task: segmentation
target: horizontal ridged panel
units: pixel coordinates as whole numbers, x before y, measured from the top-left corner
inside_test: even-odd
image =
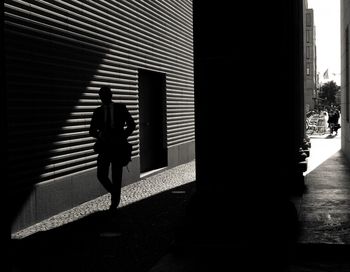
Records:
[[[133,157],[139,156],[139,132],[138,69],[150,70],[166,74],[167,103],[166,112],[168,146],[181,144],[194,140],[193,44],[192,35],[192,1],[141,1],[137,0],[109,1],[14,1],[5,1],[4,8],[7,101],[9,158],[12,170],[10,176],[11,184],[24,183],[36,183],[90,170],[96,166],[96,154],[92,151],[93,139],[89,136],[88,131],[93,110],[100,105],[98,91],[101,86],[108,85],[112,88],[114,101],[125,103],[136,122],[137,128],[128,140],[133,144]]]

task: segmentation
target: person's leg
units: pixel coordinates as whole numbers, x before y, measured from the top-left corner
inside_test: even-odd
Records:
[[[113,188],[111,193],[112,195],[112,206],[115,208],[117,208],[120,202],[121,189],[122,183],[122,173],[123,167],[120,163],[116,162],[112,162],[112,186]]]
[[[109,171],[110,161],[108,157],[108,156],[100,154],[97,158],[97,177],[99,181],[108,192],[112,194],[113,189],[111,180],[109,178]]]

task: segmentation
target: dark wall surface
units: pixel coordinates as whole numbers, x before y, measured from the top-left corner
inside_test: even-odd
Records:
[[[129,165],[132,173],[125,171],[124,185],[134,182],[140,177],[139,128],[138,69],[166,74],[166,86],[164,93],[167,108],[162,120],[166,129],[166,148],[171,149],[194,142],[194,117],[192,11],[191,2],[127,1],[106,2],[90,1],[4,1],[4,54],[6,101],[7,134],[8,172],[6,179],[10,193],[11,221],[22,222],[16,229],[33,224],[41,220],[86,201],[101,194],[95,172],[97,155],[93,150],[94,139],[88,133],[93,110],[100,105],[98,91],[101,86],[110,85],[113,95],[113,101],[125,103],[136,123],[136,129],[128,139],[133,146],[132,155],[133,162]],[[187,153],[180,153],[179,157],[186,157]],[[177,164],[188,162],[179,159]]]

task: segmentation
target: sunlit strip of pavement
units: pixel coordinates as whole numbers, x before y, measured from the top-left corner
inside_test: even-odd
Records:
[[[195,181],[195,161],[191,161],[191,162],[172,168],[142,179],[139,181],[131,184],[122,188],[121,197],[119,208],[126,206],[165,191],[173,189],[180,186]],[[40,231],[46,231],[80,219],[86,216],[99,211],[108,210],[110,205],[110,195],[109,193],[95,199],[84,203],[71,209],[58,214],[29,227],[12,234],[11,239],[21,239]],[[179,191],[174,191],[174,193],[182,193]]]
[[[310,157],[307,159],[308,163],[308,168],[304,175],[306,176],[333,155],[341,149],[341,131],[339,128],[337,136],[336,134],[330,135],[328,130],[325,134],[319,135],[310,135],[311,148],[310,153]]]
[[[308,170],[305,174],[305,180],[306,190],[300,200],[299,217],[301,224],[301,235],[299,238],[299,243],[304,244],[350,245],[350,198],[350,169],[349,164],[345,156],[341,150],[341,131],[339,130],[337,135],[328,133],[324,135],[310,136],[311,144],[310,156],[308,159]]]

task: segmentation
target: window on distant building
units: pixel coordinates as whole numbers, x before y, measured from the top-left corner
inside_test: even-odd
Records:
[[[306,30],[306,42],[309,43],[311,42],[311,32],[312,34],[311,30]]]
[[[310,26],[308,27],[312,26],[311,21],[311,15],[312,14],[308,13],[306,15],[306,26]]]
[[[311,53],[311,48],[312,47],[308,46],[306,48],[306,58],[309,59],[310,59]]]

